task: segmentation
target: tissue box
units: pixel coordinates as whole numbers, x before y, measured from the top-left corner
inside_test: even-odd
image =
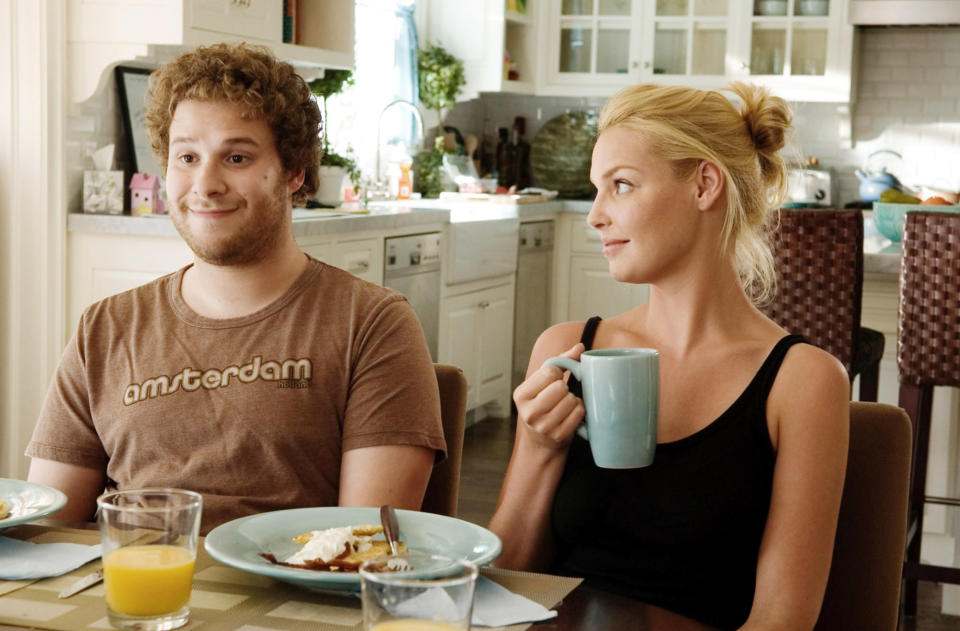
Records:
[[[84,171],[83,186],[83,209],[85,213],[123,214],[124,208],[124,188],[123,184],[124,176],[124,171],[89,171]]]

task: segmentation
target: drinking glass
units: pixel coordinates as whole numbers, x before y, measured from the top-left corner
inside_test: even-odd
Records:
[[[383,557],[365,562],[360,568],[364,630],[369,631],[469,631],[478,571],[471,561],[442,556],[412,552],[405,556],[409,569],[398,571],[392,570],[391,557]]]
[[[189,619],[189,602],[196,556],[203,497],[195,492],[168,488],[114,491],[98,498],[106,602],[110,624],[121,629],[137,629],[143,631],[165,631],[183,626]]]

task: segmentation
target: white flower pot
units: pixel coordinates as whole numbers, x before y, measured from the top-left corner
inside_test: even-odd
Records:
[[[345,168],[337,166],[320,166],[318,188],[315,199],[323,204],[333,206],[339,206],[342,201],[342,182],[347,172]]]

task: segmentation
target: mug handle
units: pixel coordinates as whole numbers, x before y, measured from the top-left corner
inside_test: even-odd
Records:
[[[577,380],[582,381],[581,374],[581,363],[578,361],[568,357],[562,356],[555,356],[547,359],[543,364],[544,367],[550,365],[560,367],[571,372]]]

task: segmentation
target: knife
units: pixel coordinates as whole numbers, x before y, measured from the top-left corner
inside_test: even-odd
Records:
[[[77,581],[60,592],[58,598],[67,598],[76,594],[92,586],[97,584],[103,580],[103,570],[100,569],[77,580]]]

